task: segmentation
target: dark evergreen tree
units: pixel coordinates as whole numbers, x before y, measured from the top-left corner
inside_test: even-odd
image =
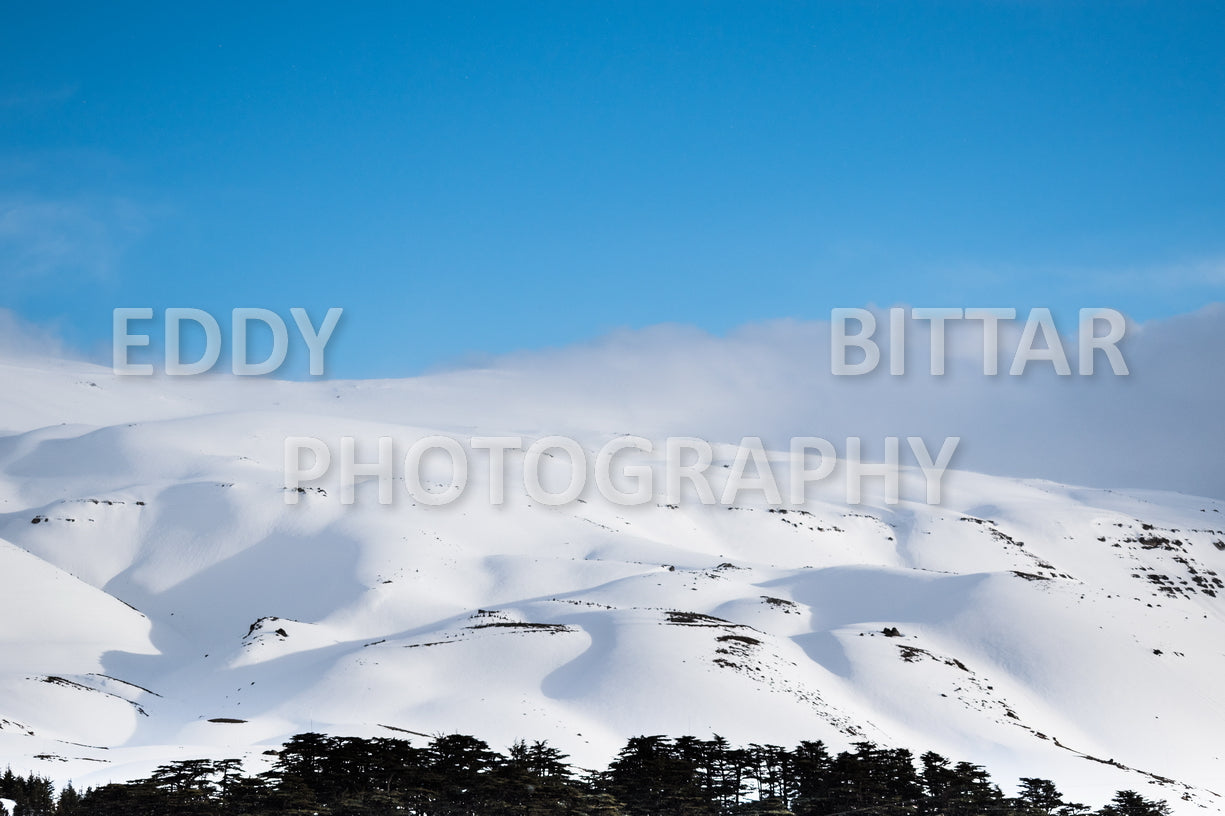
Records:
[[[9,799],[16,803],[14,816],[53,816],[55,809],[55,796],[53,783],[48,779],[32,774],[22,777],[12,773],[11,769],[6,769],[4,775],[0,777],[0,798]]]
[[[433,804],[434,812],[443,816],[473,816],[492,806],[496,798],[497,779],[490,774],[498,759],[484,741],[469,736],[457,734],[437,737],[431,743],[428,750],[430,773],[425,781],[438,795]]]
[[[1163,801],[1148,799],[1134,791],[1124,790],[1116,793],[1111,802],[1103,807],[1099,812],[1102,816],[1168,816],[1170,809],[1167,803]]]
[[[796,782],[796,794],[794,808],[798,816],[814,816],[818,814],[835,812],[831,807],[834,790],[832,777],[833,767],[833,758],[826,747],[822,742],[805,741],[800,743],[793,753],[794,770]]]
[[[307,814],[316,812],[320,804],[332,793],[330,783],[325,777],[325,765],[336,744],[334,740],[321,733],[309,732],[294,736],[283,746],[271,771],[263,777],[273,786],[271,806],[286,814]]]
[[[82,816],[85,812],[81,806],[81,796],[70,781],[61,792],[57,800],[55,812],[57,816]]]
[[[211,778],[213,771],[213,762],[206,760],[185,760],[157,767],[148,781],[168,810],[178,816],[207,816],[215,809],[217,789]]]
[[[1052,781],[1044,779],[1027,777],[1020,780],[1019,795],[1012,802],[1013,809],[1022,816],[1076,816],[1090,810],[1086,805],[1066,802]]]
[[[704,792],[693,762],[680,757],[670,739],[658,735],[632,738],[611,764],[607,776],[607,791],[623,804],[626,812],[632,816],[706,816],[717,813],[712,799]]]
[[[947,760],[932,753],[924,755],[924,781],[928,787],[929,801],[925,804],[928,812],[940,813],[944,816],[981,816],[986,813],[1001,811],[1005,802],[1002,793],[991,781],[989,774],[980,766],[964,761],[950,767]]]

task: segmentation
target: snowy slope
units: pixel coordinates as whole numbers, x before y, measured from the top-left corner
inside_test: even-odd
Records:
[[[463,500],[441,509],[414,505],[399,488],[391,507],[376,503],[373,482],[359,486],[356,505],[342,506],[331,476],[287,506],[281,472],[285,435],[413,440],[427,434],[575,433],[583,420],[586,446],[651,423],[649,407],[539,428],[529,395],[479,371],[402,381],[329,383],[111,377],[109,371],[75,363],[4,365],[0,447],[0,761],[82,785],[141,774],[172,757],[249,756],[307,729],[374,736],[466,731],[503,748],[517,737],[548,739],[587,767],[604,764],[628,736],[643,733],[722,735],[734,742],[871,741],[983,762],[1005,787],[1021,775],[1051,777],[1073,799],[1100,806],[1120,787],[1167,799],[1189,812],[1225,812],[1225,689],[1225,508],[1218,502],[1172,494],[1137,495],[950,472],[942,504],[848,505],[833,483],[800,512],[779,513],[754,499],[729,507],[656,501],[637,508],[611,505],[589,490],[581,503],[541,507],[510,479],[505,506],[484,503],[479,471]],[[919,496],[919,473],[909,472],[902,496]],[[550,404],[547,416],[567,416],[565,405]]]

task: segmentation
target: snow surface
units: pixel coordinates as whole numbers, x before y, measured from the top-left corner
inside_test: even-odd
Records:
[[[776,513],[753,496],[732,507],[654,501],[638,508],[613,506],[589,488],[582,501],[555,508],[536,504],[512,478],[503,507],[486,503],[479,467],[463,500],[443,508],[418,507],[399,487],[391,507],[377,504],[373,481],[359,485],[357,504],[341,506],[334,474],[311,486],[296,506],[284,503],[283,442],[286,435],[365,439],[367,459],[378,435],[410,442],[424,435],[580,433],[591,450],[651,413],[648,406],[550,428],[533,427],[530,394],[505,392],[507,383],[472,372],[399,381],[294,383],[224,378],[115,378],[108,370],[77,363],[0,366],[0,762],[82,786],[138,776],[173,758],[241,756],[254,771],[269,759],[261,753],[300,731],[413,738],[462,731],[504,749],[517,738],[548,739],[582,767],[603,766],[630,735],[721,735],[738,744],[823,739],[838,749],[865,740],[984,763],[1009,794],[1020,775],[1052,778],[1071,799],[1099,807],[1122,787],[1170,800],[1180,812],[1225,812],[1225,507],[1217,501],[1174,494],[1132,494],[950,471],[941,504],[846,505],[839,482],[823,484],[802,512]],[[921,474],[906,471],[902,496],[921,497]]]

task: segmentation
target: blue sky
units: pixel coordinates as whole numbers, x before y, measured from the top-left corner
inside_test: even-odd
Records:
[[[240,306],[346,310],[328,357],[334,377],[400,376],[516,350],[569,345],[619,330],[675,321],[719,334],[754,320],[827,318],[832,307],[882,305],[1051,307],[1070,316],[1081,306],[1112,306],[1142,320],[1184,313],[1225,297],[1225,7],[1207,3],[830,3],[658,3],[294,5],[26,5],[7,11],[0,35],[0,306],[107,361],[114,306],[195,306],[223,316]]]

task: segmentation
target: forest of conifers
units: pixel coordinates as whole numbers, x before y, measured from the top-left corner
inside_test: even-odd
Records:
[[[78,791],[70,785],[57,794],[49,779],[6,773],[0,780],[0,798],[16,801],[16,816],[258,816],[265,814],[360,816],[545,816],[564,814],[596,816],[868,816],[1166,816],[1169,806],[1131,791],[1121,791],[1097,809],[1066,801],[1049,779],[1021,778],[1015,796],[1006,796],[980,765],[951,761],[930,751],[917,758],[909,751],[859,743],[851,750],[832,754],[822,742],[803,742],[792,750],[770,745],[732,746],[720,738],[644,736],[631,739],[603,772],[574,768],[563,753],[543,742],[517,743],[504,754],[491,750],[484,741],[465,735],[437,736],[422,748],[402,739],[337,737],[305,732],[286,742],[267,771],[246,776],[240,760],[189,760],[166,763],[145,779]]]

